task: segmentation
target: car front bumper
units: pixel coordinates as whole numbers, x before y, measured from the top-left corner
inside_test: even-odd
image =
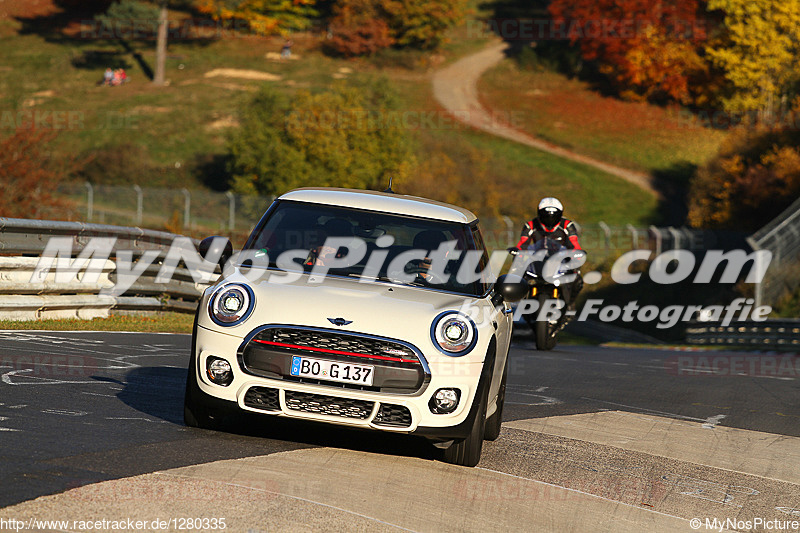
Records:
[[[465,428],[471,424],[474,399],[484,374],[484,362],[468,362],[454,358],[432,358],[425,363],[428,375],[424,384],[414,394],[395,394],[377,391],[350,389],[336,384],[306,383],[250,374],[243,369],[237,355],[242,345],[242,339],[222,332],[207,329],[200,326],[196,329],[194,363],[190,377],[196,379],[204,404],[213,409],[230,409],[383,431],[420,434],[430,438],[463,438],[469,432]],[[229,361],[233,369],[233,380],[227,387],[212,383],[205,372],[207,357],[222,357]],[[459,404],[453,412],[448,414],[433,414],[430,405],[431,398],[440,388],[453,388],[460,392]]]

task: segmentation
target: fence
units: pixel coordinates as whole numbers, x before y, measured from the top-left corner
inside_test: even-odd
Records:
[[[160,265],[177,235],[171,233],[127,227],[93,224],[0,218],[0,306],[0,317],[19,320],[74,317],[87,318],[106,316],[113,310],[121,312],[132,312],[160,310],[193,312],[206,284],[195,283],[188,269],[178,268],[167,284],[154,282]],[[72,240],[73,255],[79,254],[90,239],[97,237],[112,237],[116,240],[97,280],[91,284],[84,281],[57,282],[52,272],[42,279],[31,280],[41,254],[52,237],[66,237]],[[115,296],[102,294],[105,289],[110,289],[116,282],[116,254],[117,250],[131,250],[137,255],[149,250],[157,250],[159,254],[153,263],[123,295]]]
[[[94,223],[167,229],[173,232],[200,237],[215,234],[223,234],[230,237],[232,241],[241,243],[272,201],[272,197],[238,195],[231,193],[219,193],[199,190],[150,188],[98,185],[86,184],[66,184],[59,187],[58,193],[68,200],[69,206],[65,209],[64,218]]]
[[[800,198],[766,226],[748,238],[748,242],[754,250],[768,250],[772,252],[772,259],[763,281],[756,288],[756,305],[774,305],[786,294],[795,290],[800,283]]]
[[[227,235],[236,246],[241,246],[252,228],[272,201],[273,197],[251,196],[183,189],[182,190],[98,185],[84,184],[64,184],[58,191],[70,202],[63,214],[64,219],[96,223],[157,228],[200,238],[214,234]],[[665,250],[680,248],[694,251],[707,249],[720,244],[720,232],[674,228],[614,226],[602,222],[580,227],[581,245],[589,251],[591,260],[596,261],[634,249],[652,249],[656,255]],[[483,217],[481,222],[484,239],[489,249],[505,249],[518,242],[522,221],[504,217]]]

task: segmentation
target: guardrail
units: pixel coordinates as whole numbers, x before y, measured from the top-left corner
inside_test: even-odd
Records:
[[[690,322],[686,331],[686,340],[689,344],[705,346],[723,346],[774,349],[785,349],[800,350],[800,319],[773,319],[761,322],[751,321],[736,322],[726,326],[712,322]]]
[[[110,313],[131,313],[147,311],[165,311],[194,312],[206,284],[196,283],[187,268],[178,268],[168,283],[156,283],[155,279],[166,254],[175,239],[182,236],[171,233],[138,228],[71,222],[0,218],[0,318],[19,320],[74,317],[89,318],[106,316]],[[67,237],[71,239],[74,258],[93,237],[115,237],[116,241],[96,282],[56,282],[54,272],[50,272],[44,279],[31,280],[40,256],[52,237]],[[135,257],[149,250],[156,250],[160,254],[129,289],[119,297],[100,293],[116,284],[116,253],[121,250],[131,250]]]

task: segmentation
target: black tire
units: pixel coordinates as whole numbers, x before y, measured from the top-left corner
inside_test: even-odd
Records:
[[[555,336],[551,334],[552,328],[548,321],[542,320],[536,322],[536,342],[537,350],[541,350],[543,351],[550,350],[556,345]]]
[[[184,421],[186,426],[214,430],[219,429],[220,425],[220,417],[213,414],[206,406],[201,403],[202,392],[197,384],[197,378],[195,374],[195,358],[192,354],[190,361],[185,392],[184,405]]]
[[[451,446],[444,450],[443,457],[444,461],[451,464],[472,467],[476,466],[480,460],[486,424],[487,392],[479,390],[480,398],[480,403],[469,436],[465,439],[461,439],[454,442]]]
[[[501,429],[503,410],[505,397],[508,365],[508,359],[507,357],[497,397],[497,407],[493,415],[487,419],[484,434],[484,440],[490,441],[494,441],[499,437]]]
[[[535,324],[534,333],[535,333],[537,350],[546,351],[553,349],[556,344],[556,340],[554,331],[554,327],[548,320],[537,320]],[[548,299],[543,293],[539,295],[540,309],[544,307]]]

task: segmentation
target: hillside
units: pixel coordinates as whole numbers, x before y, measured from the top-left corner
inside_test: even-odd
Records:
[[[516,220],[530,215],[532,205],[542,195],[558,195],[569,207],[571,216],[585,223],[604,221],[613,225],[643,225],[658,221],[658,200],[630,184],[597,170],[481,133],[453,122],[433,100],[430,84],[431,71],[439,66],[480,48],[488,41],[470,37],[464,26],[453,30],[449,44],[438,53],[389,52],[370,59],[345,60],[328,57],[319,51],[322,35],[310,34],[294,35],[293,60],[281,60],[278,55],[283,39],[228,34],[171,40],[167,65],[169,86],[160,89],[150,85],[147,70],[154,60],[152,41],[123,41],[93,34],[80,24],[82,14],[57,15],[52,1],[1,0],[0,5],[0,44],[5,52],[0,61],[0,108],[6,120],[3,130],[26,125],[20,117],[40,117],[40,126],[56,129],[59,134],[53,148],[56,153],[92,159],[97,153],[134,154],[133,158],[110,159],[108,176],[116,174],[120,166],[134,166],[137,184],[153,186],[225,189],[224,158],[228,131],[238,126],[237,110],[262,86],[268,85],[291,94],[299,89],[322,90],[334,84],[385,75],[400,94],[404,110],[417,116],[435,116],[435,120],[409,127],[421,145],[420,156],[435,160],[439,153],[453,154],[457,162],[453,186],[466,189],[473,187],[476,173],[489,184],[499,199],[497,208],[486,214],[505,214]],[[117,88],[98,85],[106,67],[125,68],[130,82]],[[527,88],[519,86],[523,98],[516,109],[526,122],[535,118]],[[171,21],[178,26],[187,13],[171,12]],[[480,197],[470,207],[481,211]],[[73,119],[56,123],[58,115]],[[516,91],[516,80],[507,90]],[[496,104],[491,95],[484,100]]]

